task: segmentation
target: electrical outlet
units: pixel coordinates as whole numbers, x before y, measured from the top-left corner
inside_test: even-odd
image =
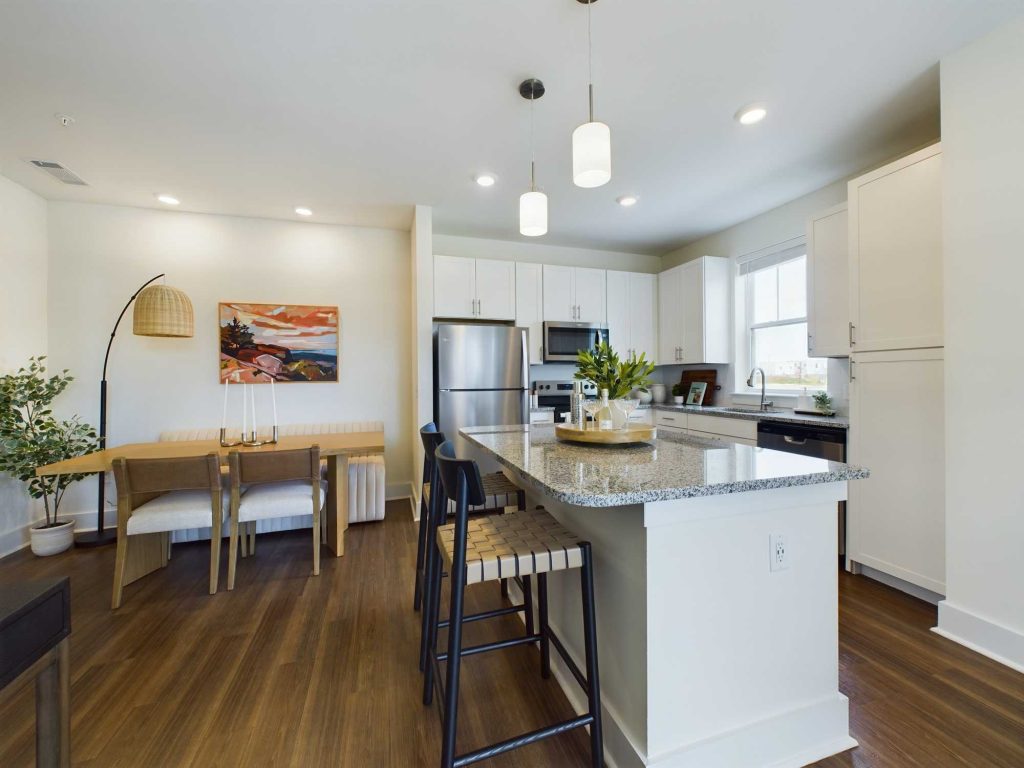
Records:
[[[770,550],[770,571],[772,572],[789,569],[789,552],[786,538],[784,534],[778,533],[776,534],[771,534],[769,538]]]

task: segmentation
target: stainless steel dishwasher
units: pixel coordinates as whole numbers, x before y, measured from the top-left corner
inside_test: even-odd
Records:
[[[758,424],[757,445],[761,447],[841,462],[846,461],[846,445],[847,429],[825,425],[799,424],[762,420]],[[846,518],[846,502],[840,502],[838,506],[838,550],[841,563],[845,561]]]

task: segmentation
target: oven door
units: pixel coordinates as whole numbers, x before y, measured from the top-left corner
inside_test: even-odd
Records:
[[[544,322],[544,362],[576,362],[579,351],[593,349],[602,342],[609,342],[608,328],[601,324],[565,322]]]

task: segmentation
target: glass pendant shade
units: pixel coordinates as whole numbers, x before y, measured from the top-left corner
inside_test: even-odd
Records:
[[[611,142],[609,125],[599,122],[591,122],[580,125],[572,134],[573,178],[575,185],[584,188],[592,188],[601,186],[609,182],[611,177]]]
[[[548,203],[546,194],[539,191],[530,191],[520,195],[520,231],[522,235],[532,237],[545,235],[548,230]]]

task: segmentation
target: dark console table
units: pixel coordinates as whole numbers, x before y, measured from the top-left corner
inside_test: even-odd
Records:
[[[42,768],[65,768],[70,765],[70,680],[69,659],[70,611],[70,584],[68,579],[21,583],[0,586],[0,698],[20,687],[17,683],[34,679],[36,687],[36,765]]]

